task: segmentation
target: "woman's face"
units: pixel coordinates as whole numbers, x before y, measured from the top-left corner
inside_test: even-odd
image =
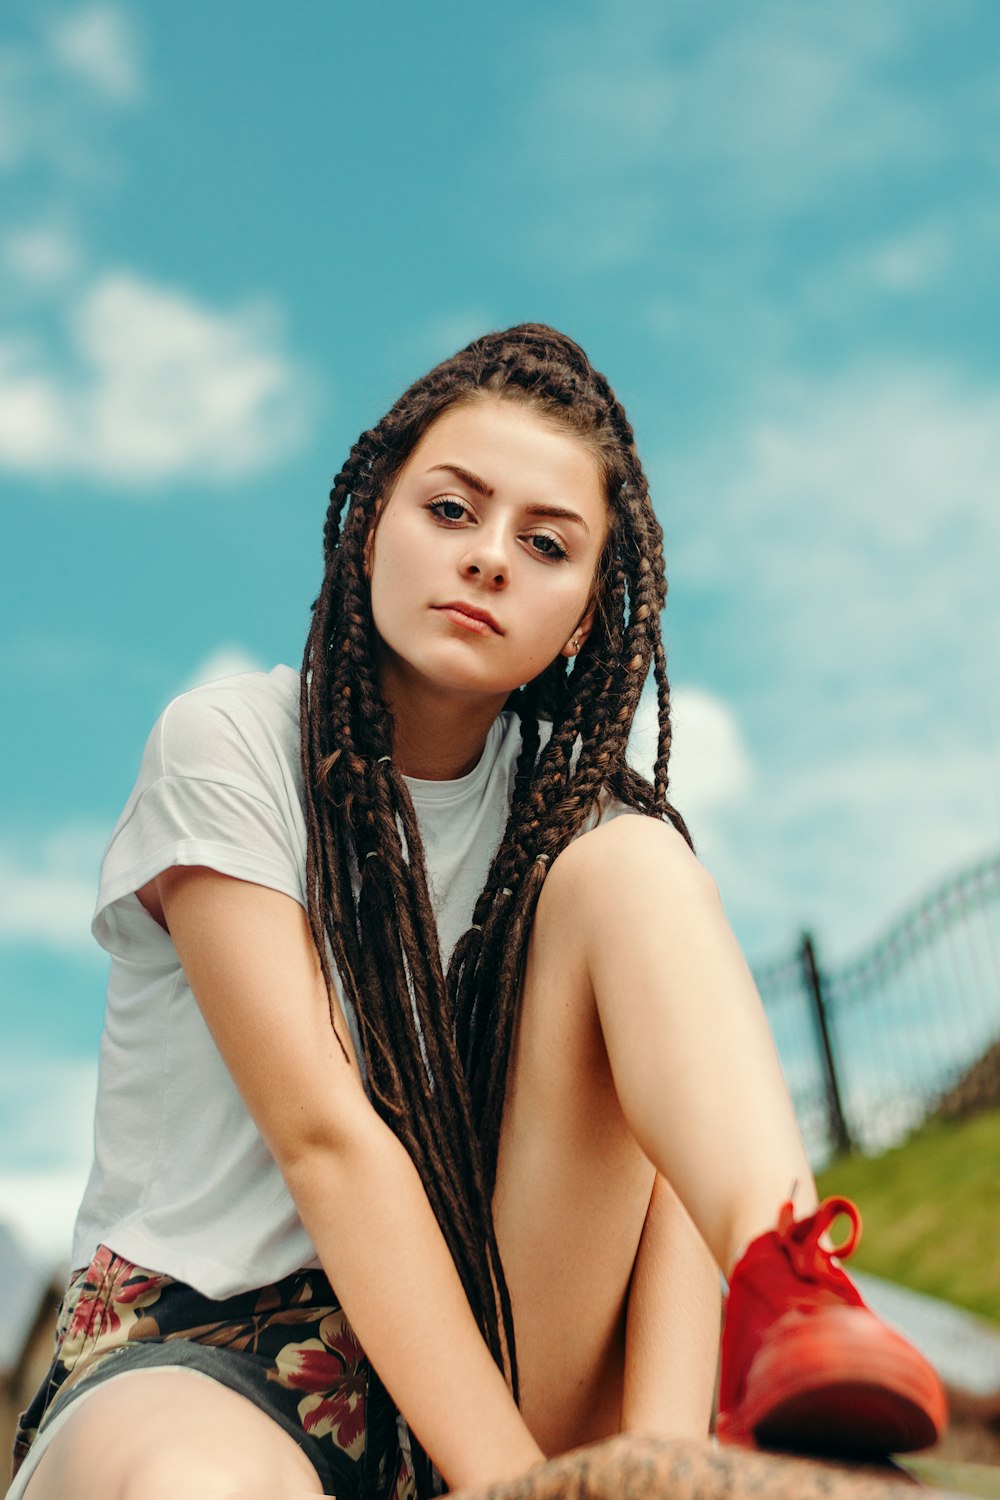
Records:
[[[584,440],[542,419],[528,406],[491,397],[448,409],[427,430],[403,466],[370,540],[367,560],[383,690],[392,702],[396,685],[499,701],[541,672],[559,654],[572,655],[590,629],[595,571],[608,531],[607,507],[597,458]]]

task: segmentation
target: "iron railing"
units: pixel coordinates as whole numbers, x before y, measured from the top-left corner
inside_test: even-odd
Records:
[[[1000,1037],[1000,856],[999,852],[952,876],[909,909],[867,951],[851,962],[829,971],[821,965],[813,938],[805,933],[796,953],[754,970],[811,1159],[817,1164],[848,1149],[878,1150],[902,1138],[932,1110],[941,1098]]]

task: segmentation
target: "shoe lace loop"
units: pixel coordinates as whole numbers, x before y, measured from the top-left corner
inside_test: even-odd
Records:
[[[821,1278],[828,1273],[832,1260],[849,1258],[857,1247],[862,1233],[861,1215],[857,1207],[851,1200],[841,1197],[832,1197],[823,1201],[813,1215],[796,1222],[791,1201],[786,1202],[781,1208],[777,1228],[777,1236],[786,1249],[797,1271],[804,1276]],[[844,1241],[828,1248],[821,1243],[822,1237],[841,1215],[850,1221],[850,1229]]]

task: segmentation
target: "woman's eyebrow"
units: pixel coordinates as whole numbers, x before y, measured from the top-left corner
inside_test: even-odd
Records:
[[[430,473],[442,471],[452,474],[470,488],[486,497],[492,497],[496,492],[483,478],[459,465],[450,463],[442,463],[430,467],[426,472]],[[581,515],[566,507],[549,504],[539,504],[526,507],[526,514],[564,520],[579,525],[589,534],[589,527]]]
[[[559,519],[577,524],[589,533],[589,527],[582,516],[569,508],[548,504],[543,505],[535,505],[527,507],[527,513],[531,515]]]
[[[492,497],[496,491],[481,477],[459,465],[447,463],[443,463],[429,467],[428,472],[444,471],[452,474],[470,488],[487,497]]]

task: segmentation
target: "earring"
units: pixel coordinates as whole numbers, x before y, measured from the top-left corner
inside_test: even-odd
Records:
[[[580,648],[580,642],[577,636],[571,639],[571,644],[574,650],[574,652],[578,652]]]

